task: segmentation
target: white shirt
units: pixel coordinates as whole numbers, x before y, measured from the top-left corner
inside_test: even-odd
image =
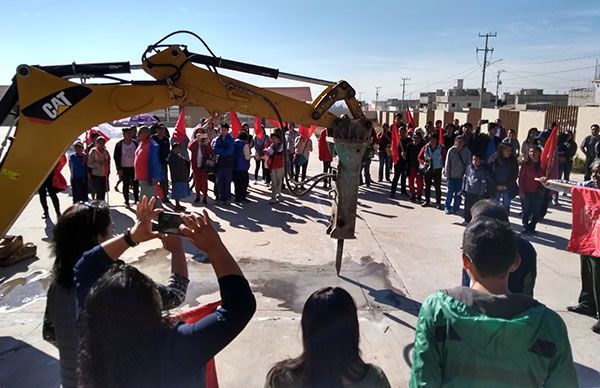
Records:
[[[136,146],[134,142],[132,142],[128,145],[123,142],[121,145],[121,152],[122,150],[121,157],[121,167],[134,167],[134,163],[135,157]]]

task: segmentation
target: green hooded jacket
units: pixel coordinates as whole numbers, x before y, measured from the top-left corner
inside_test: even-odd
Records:
[[[569,388],[578,386],[566,326],[558,314],[526,295],[516,294],[505,296],[485,294],[466,287],[459,287],[454,289],[439,291],[427,298],[421,308],[416,329],[410,387],[468,387],[479,386],[488,388],[501,387],[552,387]]]

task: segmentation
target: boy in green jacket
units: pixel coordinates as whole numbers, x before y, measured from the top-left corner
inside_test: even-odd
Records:
[[[577,387],[578,383],[565,324],[558,314],[530,297],[522,294],[511,294],[508,288],[508,274],[519,267],[520,261],[518,254],[516,237],[509,224],[498,220],[481,218],[469,224],[464,232],[462,254],[463,266],[473,281],[472,288],[462,287],[439,291],[427,298],[421,308],[416,329],[410,387],[465,387],[469,386],[498,387]]]

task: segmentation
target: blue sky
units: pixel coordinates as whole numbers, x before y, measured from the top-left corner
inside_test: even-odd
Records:
[[[486,88],[495,90],[496,72],[504,68],[502,92],[528,87],[544,88],[548,92],[563,91],[573,87],[589,86],[594,73],[595,59],[600,56],[600,0],[508,0],[492,2],[471,0],[369,1],[225,1],[90,1],[2,0],[0,4],[4,41],[0,72],[0,85],[9,83],[17,64],[56,64],[119,61],[138,63],[145,47],[173,30],[189,29],[202,36],[218,56],[278,68],[283,71],[332,80],[347,79],[366,100],[374,98],[376,86],[382,86],[379,99],[399,97],[401,93],[401,77],[407,77],[406,98],[416,98],[419,92],[452,86],[453,79],[463,77],[467,87],[480,87],[481,70],[474,48],[485,45],[478,33],[497,32],[499,36],[490,40],[495,50],[491,61],[503,60],[489,67]],[[288,86],[296,83],[245,76],[234,72],[235,77],[264,86]],[[204,52],[200,43],[182,36],[170,42],[189,44],[191,51]]]

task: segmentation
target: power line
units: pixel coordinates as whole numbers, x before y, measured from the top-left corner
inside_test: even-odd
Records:
[[[535,77],[545,76],[551,74],[556,74],[570,72],[587,69],[592,69],[596,67],[594,66],[585,66],[587,67],[582,67],[564,70],[549,72],[533,74],[528,75],[524,76],[516,77],[505,79],[505,81],[509,81],[513,80],[530,78]]]
[[[600,53],[596,53],[596,54],[585,55],[576,57],[567,58],[551,60],[542,61],[538,61],[526,62],[528,61],[520,62],[510,62],[504,64],[511,65],[529,65],[542,64],[557,63],[564,62],[573,61],[591,58],[598,57],[600,57]]]

